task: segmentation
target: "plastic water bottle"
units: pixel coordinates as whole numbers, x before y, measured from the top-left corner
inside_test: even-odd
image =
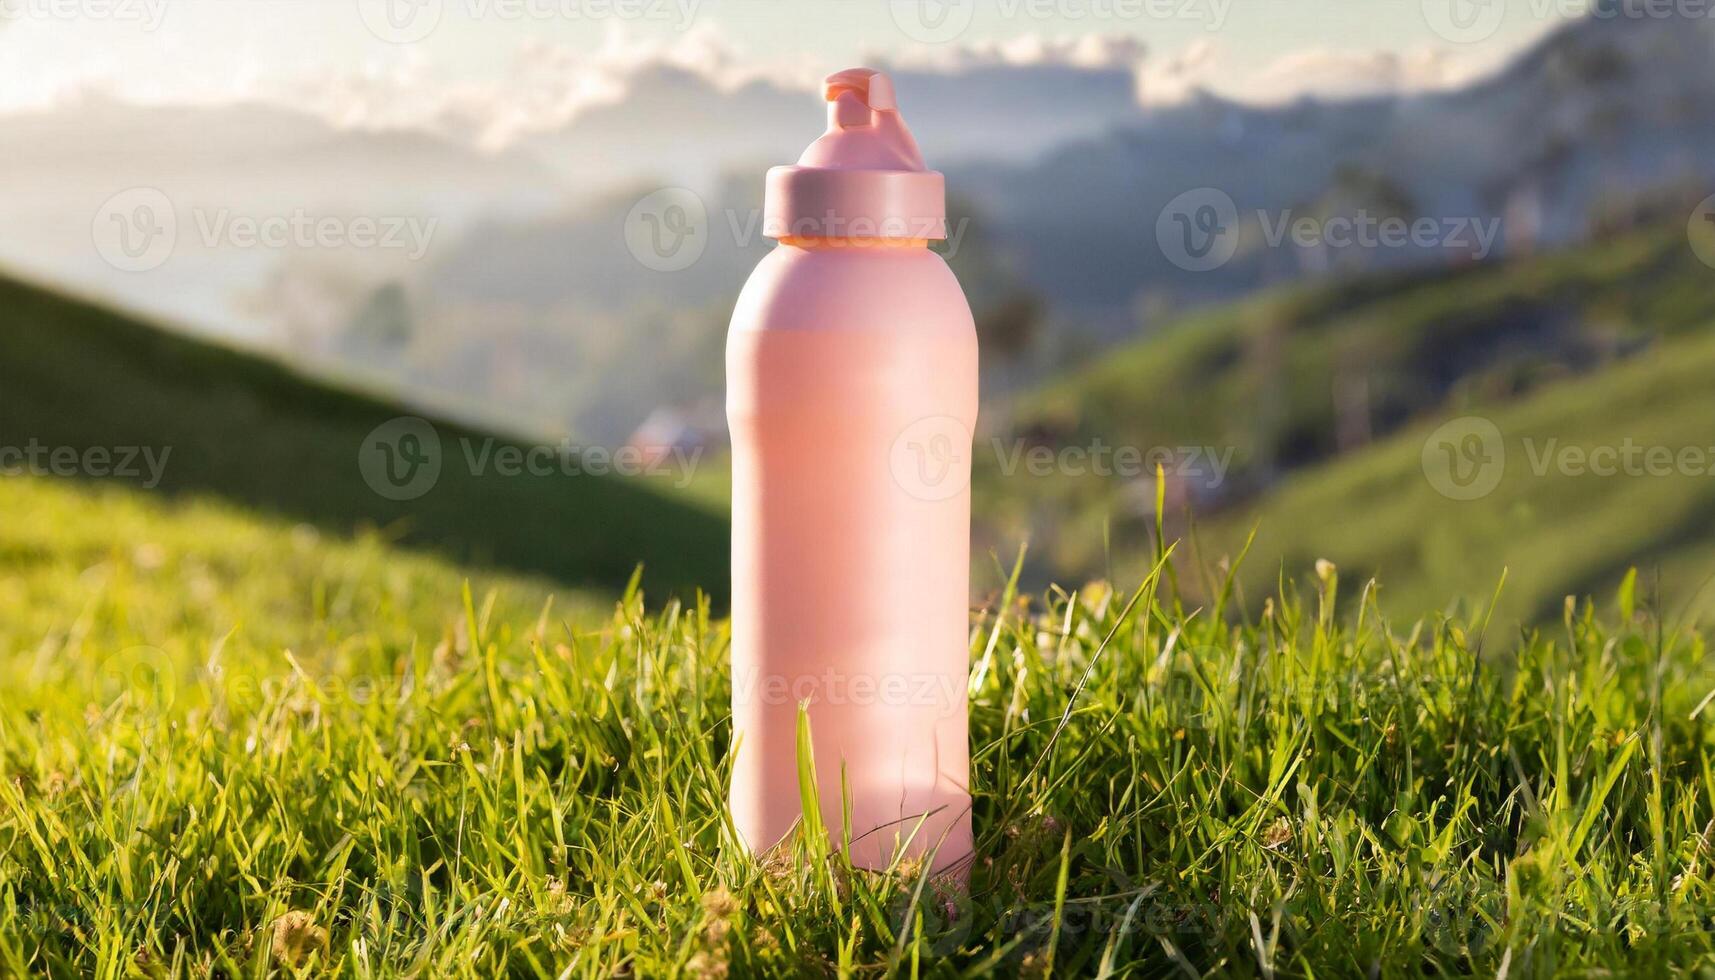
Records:
[[[807,705],[820,805],[819,824],[861,867],[884,867],[895,857],[930,858],[936,871],[959,870],[971,855],[968,724],[970,463],[978,402],[977,340],[970,307],[953,273],[928,243],[946,237],[944,178],[928,168],[900,115],[891,80],[881,73],[857,68],[827,78],[828,129],[794,164],[769,171],[763,227],[779,244],[760,262],[738,299],[727,342],[728,412],[733,444],[733,590],[732,625],[734,741],[730,812],[746,846],[761,853],[787,839],[802,817],[797,745],[800,704]]]

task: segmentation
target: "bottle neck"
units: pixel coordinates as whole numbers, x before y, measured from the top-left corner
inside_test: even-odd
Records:
[[[927,248],[930,239],[922,238],[837,237],[813,237],[787,236],[779,239],[780,244],[803,249],[900,249]]]

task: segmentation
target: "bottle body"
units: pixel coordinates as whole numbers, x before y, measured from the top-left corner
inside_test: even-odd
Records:
[[[970,462],[978,396],[976,332],[966,299],[944,261],[922,244],[869,242],[783,242],[763,260],[741,294],[728,336],[728,410],[733,446],[733,769],[730,810],[745,845],[760,853],[781,842],[801,818],[797,744],[799,705],[807,702],[823,825],[834,838],[860,866],[883,867],[902,849],[911,858],[933,854],[936,869],[955,868],[971,854],[968,728]]]

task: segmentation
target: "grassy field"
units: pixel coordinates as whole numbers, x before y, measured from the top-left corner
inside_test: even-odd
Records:
[[[410,546],[434,549],[459,561],[493,565],[592,588],[619,589],[642,560],[649,586],[688,597],[700,588],[720,597],[725,592],[728,525],[722,512],[676,490],[685,475],[674,472],[617,477],[608,458],[592,465],[580,452],[526,458],[534,442],[434,418],[411,430],[397,419],[420,414],[385,400],[308,378],[272,361],[135,321],[121,314],[0,277],[0,448],[42,447],[37,469],[51,465],[50,451],[101,452],[108,468],[132,454],[130,482],[168,493],[217,498],[341,534],[372,527]],[[417,450],[437,468],[421,470],[423,482],[402,484],[407,495],[399,499],[376,492],[383,471],[363,469],[359,461],[389,462],[378,439]]]
[[[0,676],[0,976],[599,976],[1148,975],[1380,976],[1471,973],[1514,977],[1715,968],[1715,774],[1706,701],[1715,685],[1702,633],[1652,614],[1637,588],[1574,604],[1540,633],[1485,629],[1486,610],[1416,622],[1384,619],[1363,586],[1323,564],[1305,594],[1183,608],[1172,583],[1194,573],[1182,560],[1135,592],[1094,585],[1029,601],[1004,592],[973,613],[971,678],[978,859],[968,893],[925,878],[920,867],[857,872],[806,840],[762,862],[736,852],[721,813],[728,723],[727,626],[698,604],[550,602],[540,581],[462,570],[370,536],[351,541],[215,503],[58,481],[0,479],[0,560]]]

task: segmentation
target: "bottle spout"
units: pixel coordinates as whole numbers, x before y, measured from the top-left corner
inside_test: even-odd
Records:
[[[826,77],[822,92],[828,111],[827,130],[808,147],[795,165],[773,168],[769,173],[764,212],[764,234],[777,238],[934,240],[946,238],[944,178],[930,169],[900,112],[893,82],[884,72],[856,67]]]
[[[927,169],[918,146],[900,114],[892,81],[886,74],[872,69],[856,68],[839,72],[825,78],[823,91],[828,107],[828,131],[810,147],[799,161],[800,165],[839,169],[922,171]]]
[[[836,102],[842,94],[851,93],[863,105],[874,111],[897,111],[897,103],[891,79],[882,72],[871,69],[856,68],[842,71],[829,76],[824,80],[824,96],[829,103]]]

